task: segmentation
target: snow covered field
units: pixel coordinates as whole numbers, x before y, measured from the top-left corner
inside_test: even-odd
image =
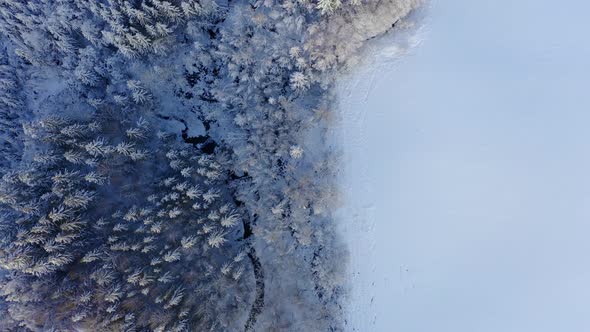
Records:
[[[339,88],[341,124],[335,135],[345,151],[342,166],[343,205],[337,215],[343,233],[349,242],[351,257],[349,273],[351,284],[347,323],[350,331],[455,332],[590,331],[590,243],[587,239],[590,228],[590,130],[590,99],[587,91],[590,66],[589,24],[585,13],[589,6],[581,1],[570,0],[557,4],[547,1],[483,1],[453,0],[433,4],[423,29],[410,38],[389,35],[373,42],[367,51],[367,64],[343,81]],[[405,46],[411,51],[404,55]]]

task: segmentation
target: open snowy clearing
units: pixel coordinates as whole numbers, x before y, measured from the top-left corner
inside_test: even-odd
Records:
[[[343,204],[336,216],[350,248],[349,276],[351,284],[347,321],[349,331],[452,332],[564,331],[581,332],[590,330],[590,273],[588,232],[590,228],[590,130],[590,99],[587,94],[590,47],[586,34],[590,26],[583,14],[589,5],[571,0],[557,6],[545,1],[482,1],[455,0],[437,4],[428,14],[427,27],[411,35],[393,34],[374,41],[366,52],[366,64],[343,81],[339,88],[341,123],[334,136],[344,149],[341,173]]]

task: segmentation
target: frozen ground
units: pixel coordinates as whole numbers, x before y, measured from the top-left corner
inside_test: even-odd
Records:
[[[380,175],[372,173],[371,164],[378,161],[371,153],[370,145],[376,143],[371,141],[368,121],[374,110],[369,111],[370,101],[374,99],[373,91],[376,85],[384,84],[383,73],[389,73],[407,53],[412,51],[422,37],[422,29],[417,23],[415,28],[404,31],[397,30],[393,33],[370,42],[366,51],[363,65],[342,79],[337,89],[339,97],[339,125],[334,135],[343,153],[340,173],[342,188],[342,206],[337,212],[336,217],[341,231],[348,240],[351,258],[349,274],[352,285],[348,308],[347,325],[351,331],[371,331],[378,326],[381,321],[376,310],[385,304],[381,302],[382,298],[376,294],[385,289],[392,290],[401,286],[397,281],[394,285],[388,282],[392,277],[377,270],[379,264],[383,263],[381,256],[376,255],[378,249],[377,230],[389,230],[392,221],[383,219],[384,224],[376,225],[381,219],[376,214],[375,198],[380,195],[378,185]],[[382,158],[389,158],[392,151],[388,151]],[[388,285],[380,285],[383,281]]]
[[[351,285],[347,325],[350,331],[455,332],[590,331],[590,243],[587,239],[590,229],[590,99],[587,91],[590,66],[590,23],[585,16],[589,5],[582,1],[486,1],[453,0],[437,3],[428,14],[426,32],[420,31],[412,38],[387,36],[372,43],[365,66],[345,79],[339,88],[341,124],[335,135],[345,149],[342,169],[343,205],[338,214],[341,229],[349,243],[351,255],[349,274]],[[404,47],[425,40],[404,56]]]

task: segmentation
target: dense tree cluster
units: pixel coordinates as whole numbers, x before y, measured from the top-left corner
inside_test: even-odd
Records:
[[[0,130],[3,134],[0,137],[0,175],[4,174],[2,170],[20,161],[20,151],[22,147],[21,141],[22,131],[19,125],[19,119],[22,113],[23,104],[20,97],[18,80],[16,76],[15,69],[10,66],[8,59],[3,49],[3,44],[0,42]]]
[[[105,115],[84,121],[74,121],[59,117],[51,117],[27,126],[26,132],[35,144],[31,162],[4,174],[0,185],[0,202],[4,205],[0,221],[4,233],[0,264],[5,273],[1,293],[8,304],[9,317],[31,330],[70,330],[74,328],[99,326],[106,330],[148,328],[155,331],[182,330],[182,326],[228,329],[227,320],[219,320],[220,314],[232,316],[232,311],[249,301],[247,289],[243,290],[240,281],[249,267],[245,263],[246,248],[234,240],[240,236],[242,213],[227,195],[222,185],[228,174],[221,158],[197,153],[191,148],[176,148],[177,143],[162,134],[163,142],[150,142],[151,153],[143,149],[150,141],[148,124],[141,118],[127,126]],[[227,290],[231,290],[231,299],[221,298]]]
[[[49,0],[31,1],[9,0],[0,2],[0,318],[0,330],[47,331],[95,330],[104,331],[326,331],[343,329],[341,315],[346,250],[339,245],[331,212],[338,198],[334,178],[334,151],[324,142],[332,117],[332,90],[335,74],[355,63],[354,55],[365,41],[387,31],[419,4],[416,0],[291,1],[135,0]]]
[[[115,46],[126,57],[135,57],[150,53],[166,53],[166,50],[173,46],[176,38],[173,33],[188,20],[214,15],[218,8],[214,1],[196,1],[192,0],[176,1],[144,0],[133,1],[117,0],[100,1],[86,0],[52,1],[52,0],[29,1],[9,0],[0,3],[0,28],[18,47],[18,54],[32,63],[46,64],[52,62],[58,64],[65,59],[74,60],[63,55],[75,55],[77,49],[90,45],[97,47]]]

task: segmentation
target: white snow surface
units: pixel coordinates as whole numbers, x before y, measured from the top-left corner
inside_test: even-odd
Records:
[[[360,66],[345,75],[339,82],[337,93],[339,97],[338,116],[338,124],[333,136],[337,146],[343,143],[341,166],[339,176],[341,185],[342,205],[336,213],[339,231],[348,239],[350,255],[349,278],[352,286],[347,297],[347,309],[346,326],[351,331],[376,331],[377,326],[385,326],[378,323],[379,308],[385,306],[378,293],[385,288],[406,287],[400,284],[389,285],[388,281],[396,275],[382,275],[377,266],[383,259],[377,256],[377,219],[375,213],[375,186],[378,179],[369,171],[369,164],[374,157],[367,148],[371,143],[368,133],[367,117],[371,115],[366,106],[374,86],[383,82],[381,75],[390,71],[393,66],[420,43],[424,31],[422,13],[415,13],[402,24],[409,25],[403,29],[396,29],[385,36],[370,41],[363,52],[363,61]]]
[[[451,0],[438,3],[428,12],[424,26],[409,33],[394,32],[371,42],[365,54],[365,64],[342,80],[338,88],[340,123],[333,136],[343,153],[340,174],[342,205],[336,216],[342,234],[349,244],[350,258],[348,273],[350,284],[346,321],[348,331],[389,332],[513,332],[590,331],[590,225],[590,111],[588,72],[590,68],[590,21],[585,18],[589,5],[582,1],[570,0],[558,4],[544,0],[502,1]]]

